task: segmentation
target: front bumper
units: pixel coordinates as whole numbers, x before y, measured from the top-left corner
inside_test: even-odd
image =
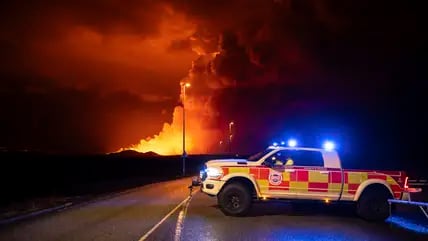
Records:
[[[213,180],[207,179],[201,183],[201,191],[207,194],[216,196],[219,193],[225,182],[220,180]]]
[[[220,180],[216,180],[206,179],[203,181],[202,180],[200,177],[194,177],[193,176],[191,185],[192,187],[199,186],[201,187],[201,191],[207,194],[216,196],[223,186],[225,182]]]
[[[206,166],[203,167],[205,168],[200,171],[200,175],[192,178],[192,186],[200,186],[202,192],[212,196],[216,196],[219,193],[225,182],[226,181],[218,180],[208,179],[206,171]]]

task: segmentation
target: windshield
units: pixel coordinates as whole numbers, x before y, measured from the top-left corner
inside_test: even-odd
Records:
[[[272,151],[272,149],[265,149],[265,150],[252,155],[248,158],[248,161],[257,161],[264,156]]]

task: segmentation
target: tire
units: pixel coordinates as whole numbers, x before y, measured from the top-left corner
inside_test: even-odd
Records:
[[[232,184],[227,184],[219,194],[218,197],[218,204],[220,208],[225,215],[234,216],[244,216],[249,211],[251,207],[252,201],[251,193],[246,186],[240,183],[230,183]]]
[[[383,221],[389,217],[391,213],[390,205],[387,200],[392,197],[389,191],[385,187],[379,186],[375,186],[373,187],[366,187],[366,188],[361,195],[357,203],[357,214],[364,219],[371,221]]]

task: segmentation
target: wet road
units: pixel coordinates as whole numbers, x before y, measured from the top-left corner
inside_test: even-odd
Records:
[[[59,212],[49,214],[26,221],[11,225],[0,227],[0,241],[6,241],[106,241],[137,241],[155,225],[169,212],[173,209],[188,196],[189,192],[187,187],[191,180],[187,178],[178,180],[148,185],[137,189],[133,192],[75,207]],[[164,222],[150,237],[160,240],[173,240],[177,215],[176,213]]]
[[[420,240],[428,241],[428,223],[418,224],[411,227],[420,230],[410,230],[399,225],[408,225],[412,222],[405,222],[395,215],[385,223],[370,223],[355,216],[351,205],[300,204],[294,204],[283,202],[267,202],[254,204],[251,213],[246,217],[228,217],[223,215],[216,205],[216,200],[200,193],[193,197],[187,215],[182,236],[184,240],[291,240],[296,241],[323,240],[327,241],[378,240],[392,241],[397,240]]]
[[[189,192],[187,188],[190,178],[149,185],[138,189],[132,192],[108,199],[95,202],[0,228],[0,240],[65,241],[71,240],[118,241],[159,240],[229,240],[325,240],[333,241],[346,240],[428,240],[428,227],[417,225],[410,226],[398,216],[394,216],[389,222],[380,224],[366,222],[354,216],[350,206],[322,205],[292,205],[288,203],[273,202],[255,204],[249,216],[240,218],[224,216],[216,205],[216,199],[196,191],[191,199],[186,202]],[[413,229],[402,228],[403,224]]]

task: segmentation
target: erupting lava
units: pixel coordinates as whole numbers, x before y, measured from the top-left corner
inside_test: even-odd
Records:
[[[179,123],[182,123],[182,107],[175,107],[173,115],[173,121],[171,124],[165,123],[160,133],[151,137],[141,140],[140,143],[133,145],[128,149],[134,150],[140,152],[147,152],[152,151],[162,155],[167,155],[180,154],[182,151],[182,125]],[[190,133],[186,133],[187,140],[186,141],[187,150],[193,150],[193,142]]]
[[[207,153],[217,141],[219,137],[219,130],[210,127],[214,115],[216,114],[211,106],[209,97],[187,95],[187,92],[184,101],[186,128],[185,126],[186,136],[186,152],[192,154]],[[163,155],[175,155],[182,154],[183,148],[182,144],[183,132],[183,106],[178,106],[174,108],[172,124],[165,123],[160,133],[142,140],[137,144],[130,146],[132,147],[120,149],[123,150],[134,150],[140,152],[147,152],[151,151]],[[180,96],[183,97],[183,92]],[[182,93],[184,89],[182,88]]]
[[[209,106],[198,101],[196,98],[191,97],[186,99],[184,104],[186,113],[186,153],[207,153],[210,148],[210,144],[211,140],[206,138],[216,139],[217,134],[215,130],[211,130],[206,127],[206,117],[204,117],[207,111],[211,111]],[[134,150],[140,152],[147,152],[152,151],[162,155],[168,155],[181,154],[183,149],[182,143],[183,131],[182,124],[183,108],[179,106],[174,109],[172,124],[165,123],[161,132],[155,136],[144,139],[137,144],[125,149]]]

